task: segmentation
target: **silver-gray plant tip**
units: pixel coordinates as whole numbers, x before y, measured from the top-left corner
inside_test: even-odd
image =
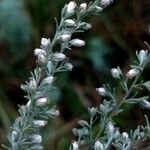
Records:
[[[136,56],[137,56],[135,64],[131,65],[131,69],[124,74],[122,72],[119,67],[111,69],[111,73],[112,77],[118,81],[119,86],[124,94],[121,98],[116,88],[111,88],[108,84],[96,89],[97,93],[105,98],[99,106],[95,107],[89,108],[89,121],[82,120],[78,122],[79,128],[73,128],[73,134],[77,137],[77,141],[71,144],[70,149],[73,150],[79,150],[83,148],[91,150],[91,149],[96,150],[134,150],[134,147],[140,142],[144,141],[150,137],[150,125],[147,116],[145,116],[146,120],[146,126],[140,125],[135,129],[130,131],[129,133],[125,132],[120,133],[119,126],[118,128],[113,119],[113,117],[125,110],[123,106],[127,104],[129,105],[133,104],[137,104],[143,108],[150,109],[150,97],[146,95],[142,96],[138,92],[146,89],[150,92],[150,81],[142,82],[139,80],[143,70],[150,61],[150,53],[146,50],[141,50],[140,52],[136,52]],[[78,149],[75,149],[73,145],[75,143],[78,145]],[[99,122],[97,126],[95,126],[95,122]]]
[[[20,115],[15,121],[8,135],[9,146],[3,146],[10,150],[39,150],[43,149],[42,140],[42,136],[39,128],[46,126],[49,119],[57,117],[59,113],[51,98],[50,93],[54,88],[55,81],[57,78],[57,73],[64,71],[72,71],[73,65],[67,61],[69,60],[64,53],[68,50],[71,50],[72,46],[80,47],[85,45],[85,41],[78,39],[71,39],[73,34],[77,32],[83,32],[91,28],[91,24],[90,24],[81,20],[90,13],[97,15],[103,10],[103,8],[110,4],[113,0],[96,0],[88,4],[82,2],[78,7],[74,0],[65,5],[61,11],[61,19],[59,24],[56,18],[56,32],[53,38],[49,39],[45,38],[42,38],[40,48],[36,48],[34,51],[34,55],[37,57],[36,61],[37,65],[31,74],[28,81],[24,82],[26,83],[20,86],[26,92],[25,98],[28,100],[26,105],[20,106],[19,111]],[[60,50],[58,51],[54,50],[54,45],[60,45]],[[74,143],[74,149],[78,149],[77,143]]]

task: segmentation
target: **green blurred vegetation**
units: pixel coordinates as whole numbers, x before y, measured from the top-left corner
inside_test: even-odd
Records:
[[[53,93],[53,98],[56,102],[61,113],[59,118],[51,122],[47,128],[43,133],[46,138],[45,143],[46,149],[63,150],[67,149],[72,137],[71,129],[75,126],[78,119],[85,118],[87,117],[87,107],[98,105],[102,100],[95,92],[95,88],[107,82],[116,85],[116,83],[110,78],[109,69],[119,65],[126,72],[128,64],[133,60],[133,55],[135,51],[145,48],[144,41],[150,42],[150,37],[148,32],[150,21],[150,15],[149,11],[150,7],[150,0],[114,0],[114,3],[103,11],[99,17],[91,16],[86,18],[93,26],[92,30],[79,35],[75,35],[87,41],[86,47],[80,49],[75,48],[67,53],[74,67],[73,71],[69,73],[58,74],[57,88],[55,93]],[[35,66],[35,60],[33,54],[33,49],[39,47],[41,37],[52,37],[55,31],[55,27],[54,16],[59,19],[61,8],[69,1],[63,0],[0,0],[0,143],[6,143],[6,134],[9,128],[17,114],[18,104],[25,104],[26,100],[22,97],[24,93],[20,90],[20,84],[24,82],[29,76],[30,72]],[[147,113],[138,107],[134,108],[126,108],[128,113],[124,113],[117,121],[120,126],[126,130],[132,127],[135,127],[137,123],[142,123],[144,119],[142,114]],[[147,68],[143,76],[143,80],[149,78],[149,68]],[[77,4],[85,1],[78,0]],[[126,123],[124,125],[124,119],[126,119]]]

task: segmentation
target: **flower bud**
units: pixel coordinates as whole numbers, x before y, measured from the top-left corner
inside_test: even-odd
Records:
[[[66,10],[66,14],[68,17],[74,15],[76,6],[77,6],[75,2],[73,1],[69,2],[69,4],[67,6]]]
[[[139,60],[142,65],[147,58],[147,56],[148,52],[144,50],[142,50],[138,53],[140,54],[137,54]]]
[[[16,136],[19,134],[14,130],[11,135],[11,138],[13,142],[15,142]]]
[[[72,144],[72,150],[79,150],[79,147],[78,142],[74,141]]]
[[[134,68],[132,69],[130,69],[127,74],[127,76],[130,80],[131,79],[139,74],[139,70]]]
[[[70,63],[66,63],[64,66],[64,68],[70,71],[72,71],[73,67],[74,66]]]
[[[118,71],[118,68],[112,68],[111,71],[112,77],[116,79],[120,79],[120,74],[121,76],[120,68]]]
[[[29,100],[26,105],[28,107],[30,107],[31,104],[31,100]]]
[[[39,66],[44,66],[46,64],[47,60],[48,59],[44,56],[46,55],[40,54],[39,53],[37,62]]]
[[[37,56],[41,54],[45,56],[46,56],[46,52],[42,49],[37,48],[37,49],[34,50],[34,55]]]
[[[144,101],[143,99],[140,103],[140,105],[147,109],[150,109],[150,102],[144,99]]]
[[[43,97],[43,95],[42,91],[36,91],[38,92],[34,93],[34,99],[38,99],[42,97]]]
[[[101,7],[97,6],[96,5],[93,9],[94,12],[98,13],[102,11],[104,9]]]
[[[104,6],[107,6],[113,2],[113,0],[101,0],[100,4]]]
[[[43,38],[41,40],[41,46],[45,48],[47,48],[50,43],[49,39]]]
[[[36,106],[40,106],[41,107],[47,105],[49,101],[48,100],[47,98],[41,98],[37,100],[36,101]]]
[[[84,22],[83,22],[79,24],[79,28],[86,30],[91,29],[92,28],[91,24]]]
[[[96,88],[96,92],[97,91],[99,95],[104,96],[108,95],[106,93],[106,92],[105,88],[101,87],[100,88]]]
[[[34,119],[33,124],[38,127],[42,127],[46,125],[47,123],[47,121],[43,120],[35,120]]]
[[[123,131],[122,136],[125,141],[129,138],[129,135],[125,132],[124,133]]]
[[[66,59],[66,55],[65,55],[62,53],[55,53],[51,56],[53,56],[53,60],[55,61],[59,61],[57,62],[62,61],[65,59]]]
[[[74,20],[70,19],[66,19],[64,22],[64,26],[71,27],[75,27],[76,26],[76,22]]]
[[[36,80],[33,78],[31,78],[29,84],[29,90],[31,91],[35,91],[37,87]]]
[[[71,34],[66,33],[66,34],[59,35],[57,38],[58,41],[62,43],[64,42],[68,42],[71,38]]]
[[[43,80],[41,84],[52,84],[53,80],[54,82],[54,77],[52,76],[48,76],[50,77],[47,77]]]
[[[93,118],[95,115],[97,111],[95,107],[92,107],[90,110],[91,117]]]
[[[113,124],[110,120],[107,125],[107,133],[110,135],[112,135],[114,131],[114,129],[115,129]]]
[[[52,117],[53,118],[54,118],[60,115],[60,114],[59,110],[58,110],[54,108],[52,109],[51,109],[46,112],[48,116]]]
[[[80,47],[85,45],[85,41],[78,39],[74,39],[70,41],[70,44],[77,47]]]
[[[89,125],[87,121],[83,120],[79,120],[78,123],[80,126],[85,127],[83,126],[89,127]]]
[[[79,7],[79,11],[80,13],[84,13],[87,9],[87,4],[85,3],[81,3]]]
[[[40,144],[42,142],[42,138],[41,135],[37,134],[34,134],[30,136],[32,142],[35,143]]]
[[[118,139],[119,136],[120,138],[120,134],[119,130],[116,130],[114,136],[114,138]]]
[[[94,150],[103,150],[104,148],[103,144],[99,141],[96,141],[94,145]]]

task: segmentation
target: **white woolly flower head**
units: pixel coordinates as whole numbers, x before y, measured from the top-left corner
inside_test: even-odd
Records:
[[[73,141],[72,144],[72,150],[79,150],[79,145],[77,141]]]
[[[85,41],[78,39],[74,39],[70,41],[70,44],[77,47],[80,47],[85,45]]]
[[[41,41],[41,46],[45,48],[47,48],[50,43],[50,40],[46,38],[42,38]]]
[[[29,88],[30,91],[35,91],[37,87],[37,84],[35,79],[34,78],[30,78],[29,85],[28,84]]]
[[[107,125],[107,131],[110,135],[113,134],[115,129],[113,124],[110,120]]]
[[[128,133],[127,132],[123,132],[122,135],[123,139],[126,141],[129,137]]]
[[[96,88],[97,93],[102,96],[106,96],[107,95],[106,92],[105,88],[101,87],[100,88]]]
[[[72,71],[73,67],[74,66],[70,63],[66,63],[64,66],[64,68],[70,71]]]
[[[104,6],[107,6],[113,2],[113,0],[101,0],[100,4]]]
[[[44,66],[46,64],[47,60],[46,56],[42,54],[39,54],[38,57],[37,62],[39,66]]]
[[[66,59],[66,55],[62,53],[57,53],[57,52],[53,54],[52,57],[52,59],[55,61],[59,61],[57,62],[62,61]]]
[[[148,56],[148,51],[146,50],[142,50],[138,53],[137,51],[136,54],[139,60],[141,65],[144,63]]]
[[[145,99],[141,101],[140,104],[141,106],[147,109],[150,109],[150,102]]]
[[[75,27],[76,26],[76,22],[74,20],[70,19],[66,19],[64,22],[64,26],[71,27]]]
[[[120,69],[121,68],[112,68],[111,71],[112,77],[116,79],[120,79],[122,73]]]
[[[127,72],[127,76],[130,80],[131,79],[139,74],[140,71],[138,69],[134,68],[132,69],[131,69]]]
[[[67,6],[66,11],[66,15],[70,16],[73,15],[74,15],[75,11],[75,9],[77,5],[74,1],[73,1],[69,2],[69,4]]]
[[[40,144],[42,142],[42,138],[41,135],[37,134],[34,134],[30,136],[32,142],[35,143]]]
[[[43,49],[37,48],[34,50],[34,54],[35,56],[42,55],[46,56],[46,53]]]
[[[103,8],[99,6],[95,6],[94,8],[93,6],[93,11],[98,14],[99,13],[103,10]]]
[[[47,105],[49,101],[48,102],[48,98],[41,98],[37,100],[36,101],[36,106],[40,106],[41,107]]]
[[[33,124],[38,127],[42,127],[46,125],[47,123],[47,121],[43,120],[33,120]]]
[[[46,77],[41,83],[42,85],[46,84],[50,84],[49,85],[53,83],[54,79],[54,77],[52,76],[48,76],[50,77]]]
[[[85,3],[81,3],[79,7],[79,11],[80,13],[84,13],[87,9],[87,4]]]
[[[97,140],[94,145],[94,150],[103,150],[104,148],[103,144],[99,141]]]
[[[57,37],[57,41],[63,43],[64,42],[68,42],[71,38],[71,34],[67,33],[63,33],[65,34],[62,34]]]

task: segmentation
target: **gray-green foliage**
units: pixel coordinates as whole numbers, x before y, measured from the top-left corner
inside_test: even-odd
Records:
[[[55,88],[54,83],[56,79],[56,74],[63,71],[72,70],[72,64],[68,62],[68,59],[64,53],[66,49],[70,51],[72,46],[80,47],[85,45],[85,41],[78,39],[71,39],[73,33],[82,32],[91,28],[91,25],[88,23],[81,20],[90,13],[97,14],[102,11],[102,9],[111,3],[111,0],[106,1],[104,0],[96,0],[88,4],[83,3],[78,7],[76,3],[72,1],[67,5],[65,5],[61,12],[61,19],[59,24],[56,18],[56,32],[53,39],[42,38],[40,48],[34,49],[34,54],[37,58],[37,65],[33,72],[31,72],[31,76],[28,81],[24,82],[26,83],[20,86],[26,93],[25,97],[28,101],[26,105],[19,106],[19,111],[20,115],[15,121],[8,136],[8,139],[10,144],[8,147],[4,146],[6,148],[10,150],[34,150],[43,149],[42,141],[42,137],[40,132],[40,128],[46,125],[49,119],[57,117],[59,114],[59,112],[54,105],[50,94]]]
[[[131,69],[124,75],[119,67],[111,69],[111,73],[112,77],[117,79],[124,94],[120,99],[120,97],[115,86],[112,90],[109,85],[105,85],[102,87],[96,89],[99,94],[105,98],[101,104],[97,107],[89,108],[89,122],[82,120],[78,122],[80,127],[73,129],[74,135],[78,137],[78,140],[72,143],[71,149],[76,150],[82,149],[82,147],[86,147],[86,149],[103,150],[108,150],[112,149],[121,150],[129,150],[133,149],[134,145],[139,142],[141,142],[146,139],[150,137],[150,127],[149,122],[147,116],[145,116],[147,125],[145,126],[139,125],[136,130],[131,130],[130,133],[124,132],[121,133],[119,129],[113,120],[113,117],[117,115],[122,112],[125,104],[131,105],[132,104],[139,104],[143,108],[149,109],[150,105],[149,96],[146,95],[142,96],[139,95],[139,91],[141,92],[145,87],[148,91],[150,87],[150,81],[142,82],[139,79],[140,76],[145,67],[150,61],[150,53],[146,50],[141,50],[140,53],[136,52],[136,60],[134,65],[131,65]]]

